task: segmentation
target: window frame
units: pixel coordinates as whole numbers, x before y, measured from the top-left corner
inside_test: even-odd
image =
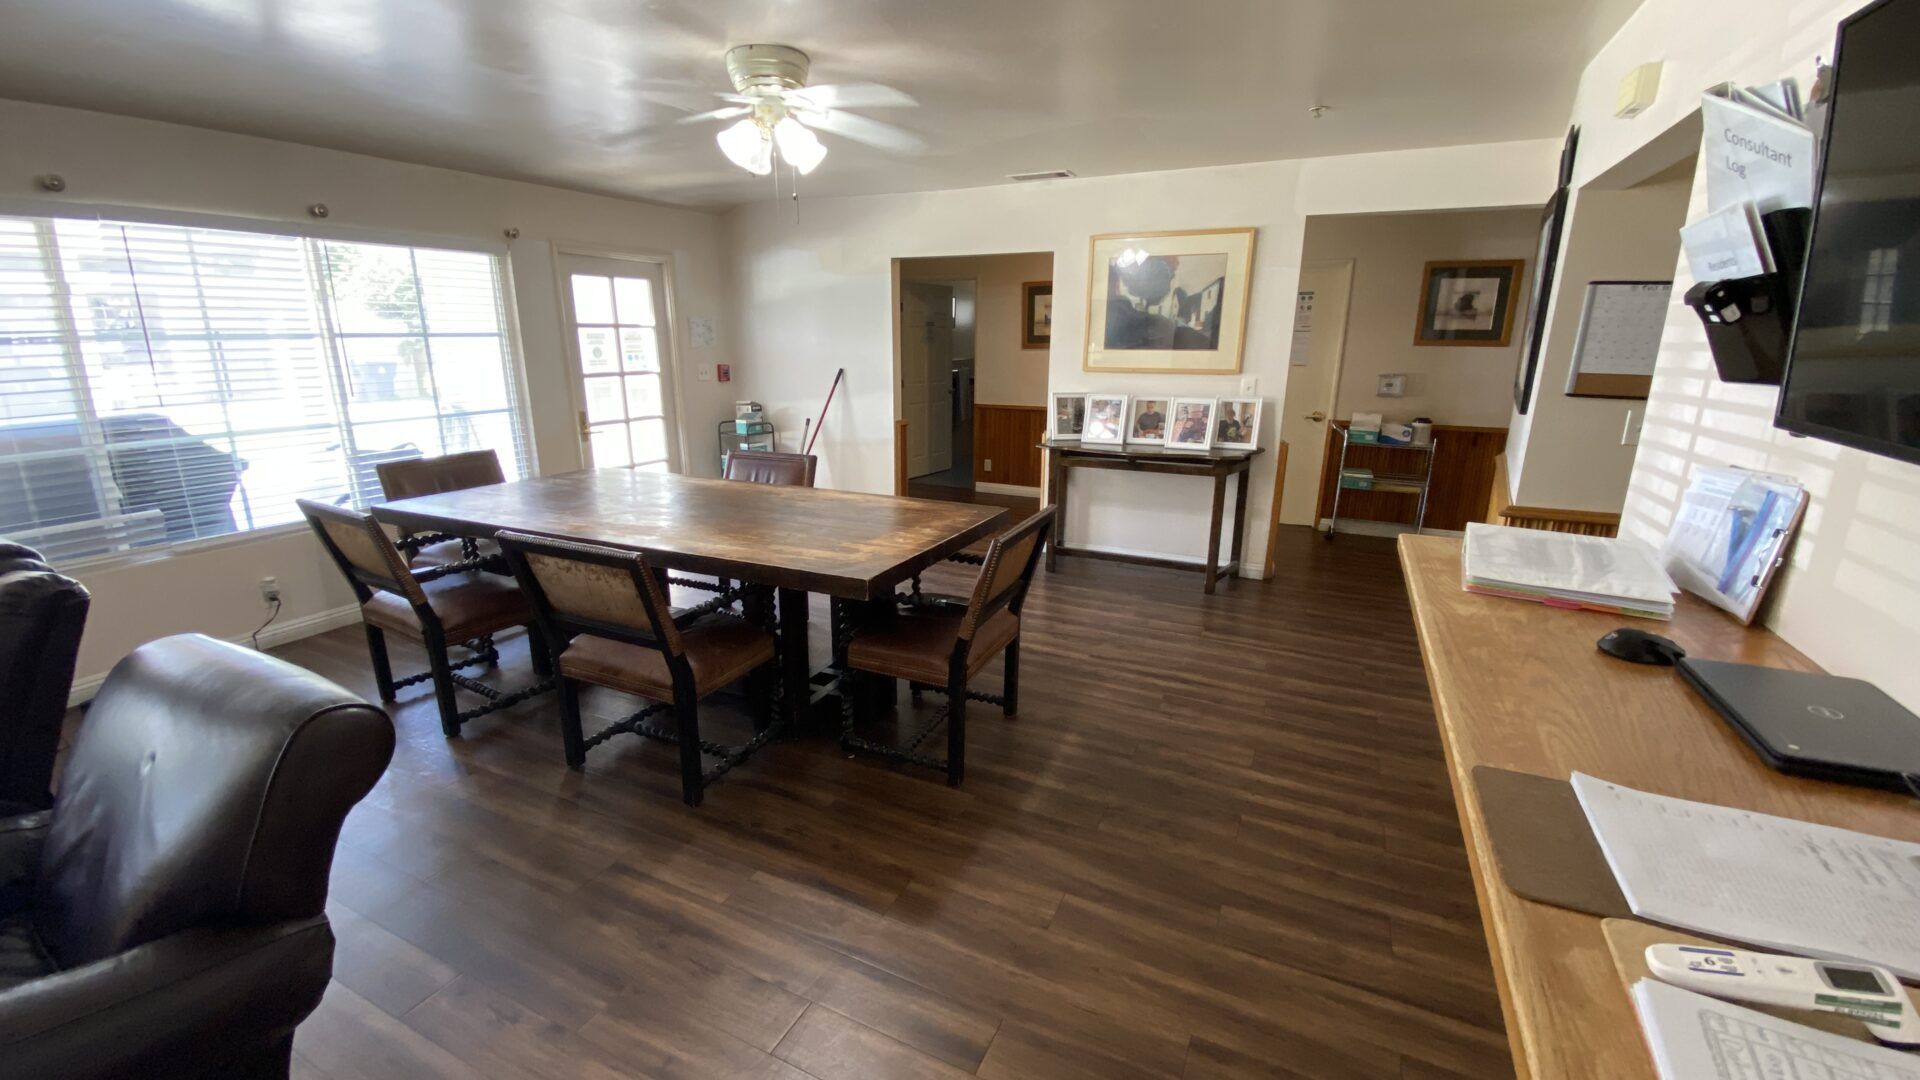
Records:
[[[509,411],[523,428],[527,476],[540,476],[538,442],[514,284],[514,265],[509,244],[454,235],[280,220],[98,203],[78,203],[0,197],[0,216],[199,228],[290,237],[306,241],[327,241],[457,251],[487,255],[497,260],[502,339],[507,351],[507,376],[511,382]],[[310,528],[302,521],[293,521],[230,533],[152,545],[148,547],[63,560],[55,567],[65,573],[100,572],[304,533]]]

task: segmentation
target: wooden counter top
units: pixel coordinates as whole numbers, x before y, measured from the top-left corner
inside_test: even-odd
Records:
[[[1820,669],[1768,630],[1742,627],[1730,617],[1686,595],[1669,625],[1467,593],[1460,587],[1460,540],[1407,534],[1399,539],[1400,553],[1518,1074],[1536,1080],[1579,1077],[1612,1080],[1651,1080],[1656,1074],[1609,953],[1599,918],[1524,900],[1507,890],[1494,863],[1469,773],[1480,763],[1564,779],[1576,770],[1643,790],[1920,841],[1920,806],[1907,796],[1785,776],[1767,768],[1671,668],[1630,665],[1597,652],[1595,641],[1614,627],[1631,623],[1671,637],[1695,656],[1809,670]]]

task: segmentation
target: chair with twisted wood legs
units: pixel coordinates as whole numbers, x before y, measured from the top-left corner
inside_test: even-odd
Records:
[[[847,749],[945,770],[950,785],[958,785],[964,777],[966,712],[969,699],[1001,704],[1005,716],[1017,715],[1020,612],[1036,566],[1053,524],[1055,510],[1049,506],[993,540],[986,551],[980,575],[966,604],[908,605],[872,624],[852,629],[839,687],[843,711],[842,745]],[[947,705],[903,744],[873,742],[856,734],[866,701],[857,684],[862,673],[908,681],[912,686],[944,692]],[[1002,695],[969,690],[968,683],[1000,652],[1006,652]],[[946,727],[948,748],[945,760],[922,755],[917,750],[943,721]]]
[[[433,458],[413,458],[379,462],[375,469],[385,500],[391,501],[503,483],[505,477],[495,450],[486,449],[449,454]],[[491,545],[474,539],[440,534],[416,534],[402,537],[398,544],[414,565],[433,565],[475,564],[481,557],[496,553]]]
[[[460,565],[414,569],[391,537],[369,514],[329,504],[300,499],[298,506],[358,598],[379,693],[383,701],[393,701],[399,688],[431,679],[444,735],[458,737],[463,723],[528,699],[553,688],[552,670],[534,613],[512,580],[498,575],[465,571]],[[529,650],[538,682],[506,693],[459,673],[459,668],[499,662],[492,635],[515,626],[528,627]],[[430,671],[397,679],[393,678],[385,637],[391,631],[421,643],[429,656]],[[463,711],[457,707],[456,686],[486,699],[486,705]],[[449,657],[451,644],[465,645],[470,654],[457,662]]]
[[[689,806],[699,806],[705,789],[773,738],[775,636],[767,628],[772,611],[768,590],[755,586],[744,590],[750,621],[703,604],[710,612],[692,621],[668,607],[665,574],[631,551],[502,532],[495,536],[539,619],[560,680],[564,753],[569,768],[582,769],[587,751],[619,733],[677,744],[683,798]],[[733,747],[701,739],[698,703],[718,689],[744,677],[749,679],[756,733],[747,743]],[[580,684],[596,685],[643,697],[655,702],[589,737],[583,733],[579,699]],[[676,722],[671,732],[648,722],[652,715],[671,710]],[[703,754],[719,759],[711,769],[703,765]]]

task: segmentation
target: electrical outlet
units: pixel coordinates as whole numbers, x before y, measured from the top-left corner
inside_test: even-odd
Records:
[[[261,579],[259,584],[261,597],[264,604],[269,607],[281,602],[281,594],[276,577],[268,576]]]
[[[993,459],[988,458],[984,460],[984,471],[991,473],[993,469]]]

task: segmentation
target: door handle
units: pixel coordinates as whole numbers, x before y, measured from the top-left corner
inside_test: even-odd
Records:
[[[580,438],[584,441],[588,440],[590,436],[590,427],[587,414],[584,410],[578,412]]]
[[[1307,415],[1303,418],[1316,422],[1324,422],[1326,419],[1325,411],[1317,410]]]

